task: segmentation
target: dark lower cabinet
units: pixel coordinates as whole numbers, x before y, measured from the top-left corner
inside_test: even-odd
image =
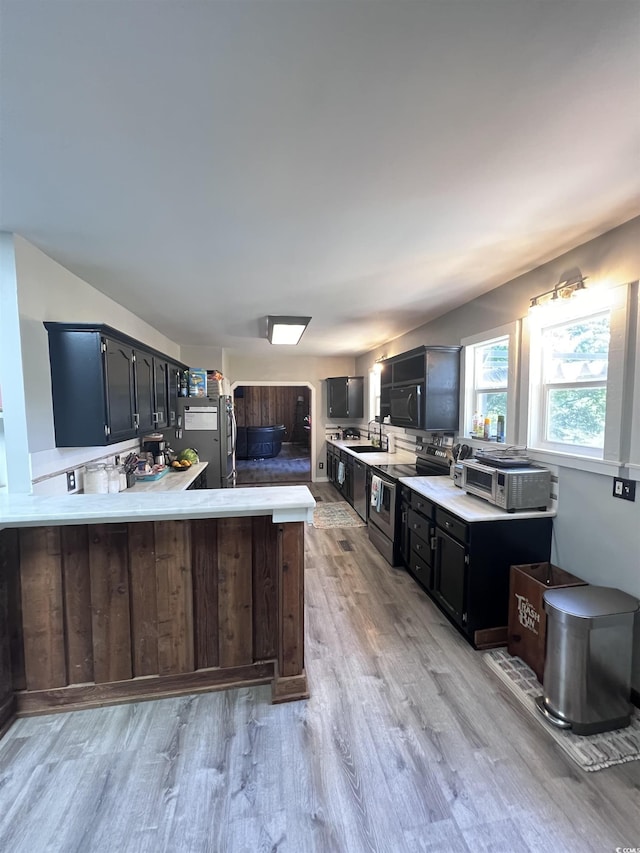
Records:
[[[420,584],[430,593],[433,589],[433,568],[434,524],[435,507],[432,503],[404,486],[401,490],[401,534],[400,549],[403,561],[407,569]]]
[[[197,477],[187,488],[187,490],[208,489],[207,476],[206,469],[200,473]]]
[[[511,515],[505,520],[467,522],[404,486],[402,497],[403,515],[401,548],[406,568],[426,591],[441,610],[475,648],[485,648],[507,644],[509,578],[511,565],[550,561],[552,521],[550,517],[518,518]]]
[[[468,561],[468,557],[465,546],[454,539],[438,527],[435,534],[435,551],[433,583],[433,595],[454,620],[462,625],[466,622],[466,580]]]

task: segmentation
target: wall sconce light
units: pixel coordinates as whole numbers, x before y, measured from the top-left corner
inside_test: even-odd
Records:
[[[380,375],[382,371],[382,361],[386,360],[386,355],[383,355],[375,360],[372,370],[378,375]]]
[[[548,302],[554,302],[575,297],[586,289],[585,282],[587,278],[583,276],[578,268],[575,268],[562,274],[558,283],[550,290],[542,293],[530,298],[530,304],[529,311],[533,310]]]
[[[278,316],[269,315],[267,319],[268,323],[267,328],[267,337],[270,343],[276,345],[297,345],[312,317]]]

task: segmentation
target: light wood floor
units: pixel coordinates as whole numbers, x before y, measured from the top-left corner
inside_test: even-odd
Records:
[[[306,527],[307,668],[311,699],[272,707],[269,687],[258,687],[20,720],[0,742],[0,850],[8,853],[187,852],[359,853],[363,851],[507,851],[614,851],[616,847],[640,847],[640,761],[593,773],[581,772],[507,694],[482,661],[403,571],[391,569],[369,544],[365,528],[320,530]],[[328,501],[338,497],[330,485],[312,486],[312,491]]]

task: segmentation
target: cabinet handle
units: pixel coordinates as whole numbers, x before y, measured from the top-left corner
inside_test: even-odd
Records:
[[[445,527],[449,529],[450,527],[451,529],[452,525],[450,522],[446,521],[445,521]]]
[[[139,415],[138,413],[134,413],[133,417],[134,421],[134,428],[138,429],[139,427]]]

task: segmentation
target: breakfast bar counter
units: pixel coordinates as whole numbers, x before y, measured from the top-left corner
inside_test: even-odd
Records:
[[[306,485],[262,488],[135,493],[134,489],[114,495],[0,496],[0,730],[15,716],[212,690],[247,684],[271,683],[274,703],[307,697],[303,647],[304,525],[311,520],[315,502]]]

